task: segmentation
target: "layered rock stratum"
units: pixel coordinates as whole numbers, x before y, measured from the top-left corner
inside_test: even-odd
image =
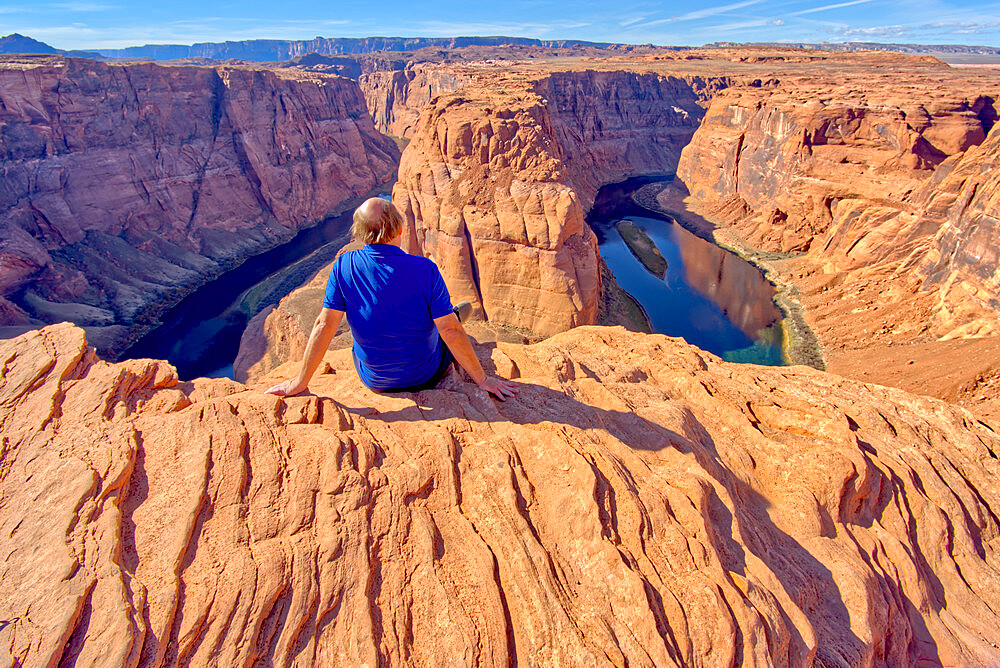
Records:
[[[583,219],[599,186],[638,173],[670,171],[693,134],[713,92],[727,85],[725,77],[669,77],[654,73],[578,71],[553,72],[543,76],[495,70],[488,85],[468,86],[456,92],[441,94],[422,113],[403,156],[393,197],[410,223],[405,248],[433,258],[442,269],[454,300],[471,300],[480,315],[495,324],[517,327],[545,335],[596,321],[600,287],[596,238]]]
[[[519,380],[521,393],[503,404],[452,376],[441,388],[414,395],[374,395],[360,386],[347,351],[332,352],[308,395],[283,400],[226,379],[179,383],[171,366],[154,361],[101,362],[77,327],[58,325],[0,343],[0,620],[0,648],[5,662],[21,665],[384,665],[551,663],[617,665],[989,666],[998,663],[1000,436],[960,407],[803,368],[781,369],[725,363],[678,340],[608,328],[578,328],[541,343],[478,349],[485,364]]]
[[[661,205],[707,234],[765,260],[772,278],[796,291],[806,318],[822,345],[829,368],[843,374],[966,403],[983,415],[1000,416],[1000,403],[994,401],[1000,378],[996,351],[1000,322],[996,281],[995,222],[998,214],[994,171],[998,156],[996,124],[1000,82],[995,75],[958,72],[928,63],[913,68],[899,63],[870,70],[862,81],[843,72],[801,79],[782,77],[782,87],[728,91],[714,98],[705,120],[680,159],[675,187],[661,194]]]
[[[292,237],[298,229],[316,223],[393,177],[398,153],[394,144],[375,130],[357,83],[344,78],[286,70],[268,71],[229,67],[165,67],[148,64],[113,66],[82,59],[54,57],[0,59],[0,157],[4,176],[0,188],[0,325],[27,327],[67,319],[87,327],[95,343],[110,355],[120,353],[125,344],[152,324],[157,314],[209,278],[251,255]]]

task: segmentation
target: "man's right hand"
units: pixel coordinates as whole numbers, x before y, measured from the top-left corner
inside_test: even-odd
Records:
[[[509,381],[487,375],[477,386],[503,401],[509,397],[513,397],[520,391],[516,384]]]
[[[306,391],[308,388],[308,384],[300,384],[297,378],[292,378],[275,385],[264,392],[281,396],[294,396]]]

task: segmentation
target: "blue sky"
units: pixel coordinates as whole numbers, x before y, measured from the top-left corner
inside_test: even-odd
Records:
[[[261,38],[306,39],[319,35],[327,37],[383,35],[402,36],[509,35],[550,39],[578,39],[616,42],[697,45],[715,41],[861,41],[974,44],[1000,46],[1000,1],[957,0],[707,0],[691,3],[636,0],[588,1],[512,0],[474,4],[463,1],[384,0],[379,3],[252,0],[216,3],[191,0],[167,0],[155,3],[108,0],[72,0],[60,2],[21,0],[0,0],[0,35],[17,31],[63,49],[112,48],[149,43],[181,43]]]

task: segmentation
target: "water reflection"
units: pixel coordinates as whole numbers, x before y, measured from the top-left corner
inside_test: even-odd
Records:
[[[774,289],[757,268],[731,253],[689,232],[669,219],[641,208],[630,199],[631,192],[650,179],[633,179],[602,188],[587,219],[597,234],[601,253],[620,286],[638,300],[646,311],[654,331],[680,337],[727,360],[783,366],[781,313],[773,301]],[[613,225],[624,217],[630,220],[651,238],[668,262],[666,276],[661,280],[652,274],[633,256]]]

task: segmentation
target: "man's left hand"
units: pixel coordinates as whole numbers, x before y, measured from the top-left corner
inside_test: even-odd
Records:
[[[515,383],[505,380],[487,375],[482,382],[478,384],[479,387],[503,401],[509,397],[513,397],[518,393],[519,389]]]

